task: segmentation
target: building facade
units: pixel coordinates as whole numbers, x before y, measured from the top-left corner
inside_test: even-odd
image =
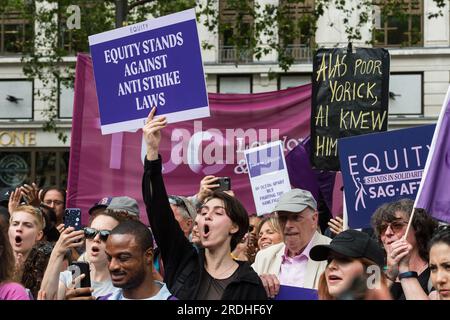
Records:
[[[5,12],[0,19],[0,188],[16,186],[25,183],[36,182],[42,187],[52,185],[66,187],[69,156],[71,121],[73,102],[73,89],[62,87],[58,100],[58,127],[70,137],[65,143],[59,141],[55,133],[43,131],[43,112],[47,107],[45,102],[40,100],[37,92],[44,89],[42,83],[26,79],[21,61],[21,43],[30,23],[22,19],[14,12]],[[387,48],[391,56],[390,98],[389,113],[389,129],[393,129],[435,123],[439,114],[450,80],[450,21],[448,4],[442,11],[442,16],[430,19],[427,14],[438,11],[433,0],[405,0],[404,10],[407,14],[404,19],[389,18],[381,19],[378,13],[384,1],[379,0],[374,8],[375,34],[361,29],[362,39],[353,46],[367,46],[366,41],[374,39],[374,46]],[[204,50],[202,54],[208,92],[233,93],[256,93],[278,90],[311,82],[313,47],[347,46],[347,40],[344,28],[339,18],[340,11],[331,7],[319,20],[314,38],[299,37],[288,47],[295,61],[288,72],[283,72],[278,65],[276,53],[270,53],[259,60],[244,50],[237,52],[225,34],[220,36],[198,23],[200,39],[213,45],[212,49]],[[220,11],[220,18],[233,20],[233,13],[227,8],[226,1],[218,1],[216,9]],[[293,12],[298,15],[309,13],[314,5],[314,0],[308,0]],[[283,5],[283,0],[257,0],[261,5],[268,4]],[[65,58],[66,63],[74,63],[75,56]],[[359,0],[348,0],[348,6],[353,4]],[[244,23],[252,24],[251,20]]]

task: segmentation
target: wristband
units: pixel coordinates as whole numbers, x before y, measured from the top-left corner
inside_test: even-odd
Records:
[[[398,269],[394,270],[391,270],[387,267],[389,266],[384,266],[384,271],[386,278],[393,282],[395,282],[398,275]],[[390,273],[389,271],[395,271]],[[392,279],[391,277],[392,275]],[[395,274],[392,274],[393,273]]]
[[[418,273],[414,271],[408,271],[406,272],[400,273],[398,276],[399,280],[401,280],[407,278],[418,278]]]

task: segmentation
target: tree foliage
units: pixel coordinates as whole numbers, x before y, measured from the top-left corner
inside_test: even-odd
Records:
[[[317,22],[330,6],[334,6],[341,11],[342,24],[349,41],[361,39],[361,30],[373,17],[373,0],[315,0],[309,10],[304,4],[310,0],[279,0],[279,5],[271,4],[260,5],[258,1],[246,0],[221,0],[228,10],[235,13],[228,19],[219,16],[219,0],[122,0],[124,7],[123,24],[130,24],[146,20],[150,16],[156,17],[191,8],[195,6],[198,20],[211,32],[216,32],[239,52],[244,50],[257,60],[274,51],[277,53],[279,67],[286,72],[295,61],[289,48],[294,43],[302,43],[313,49]],[[31,31],[35,33],[27,38],[22,59],[24,63],[23,71],[28,78],[40,81],[43,87],[36,92],[38,99],[44,101],[47,107],[43,112],[44,121],[44,130],[57,132],[60,140],[66,141],[67,137],[58,127],[58,103],[60,87],[57,83],[69,87],[73,87],[74,77],[74,63],[66,63],[64,57],[73,56],[78,52],[89,52],[88,36],[94,34],[113,29],[115,25],[117,0],[0,0],[0,14],[9,10],[21,11],[33,27],[37,24],[43,27]],[[377,0],[384,3],[382,15],[404,15],[401,4],[405,0]],[[68,20],[73,19],[73,12],[69,8],[74,5],[80,7],[80,28],[68,28]],[[446,4],[447,0],[433,0],[441,10]],[[434,13],[429,13],[429,18],[438,16],[443,14],[439,11]],[[213,45],[209,43],[201,43],[205,49],[211,49]],[[299,5],[307,9],[299,13]],[[357,15],[356,23],[350,23]]]

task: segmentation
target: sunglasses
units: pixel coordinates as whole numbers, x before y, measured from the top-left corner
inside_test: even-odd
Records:
[[[389,226],[394,233],[396,233],[402,230],[408,223],[409,222],[401,221],[393,221],[393,222],[385,224],[382,224],[380,227],[380,234],[384,234]]]
[[[84,230],[84,234],[87,239],[91,239],[95,238],[96,235],[99,234],[100,240],[106,242],[107,239],[111,232],[110,230],[98,230],[93,228],[87,227],[86,227],[82,230]]]

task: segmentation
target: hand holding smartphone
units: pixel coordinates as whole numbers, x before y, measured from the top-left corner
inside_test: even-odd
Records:
[[[72,227],[76,230],[75,231],[81,230],[81,209],[77,208],[67,208],[65,209],[64,218],[64,224],[65,228]]]
[[[69,269],[72,273],[72,278],[74,279],[79,276],[83,274],[85,275],[77,287],[81,287],[83,288],[90,287],[91,285],[90,274],[90,270],[89,263],[85,262],[73,262],[69,267]]]
[[[220,177],[215,183],[215,184],[219,184],[219,187],[218,187],[213,190],[223,191],[227,191],[231,190],[231,181],[230,177]]]

